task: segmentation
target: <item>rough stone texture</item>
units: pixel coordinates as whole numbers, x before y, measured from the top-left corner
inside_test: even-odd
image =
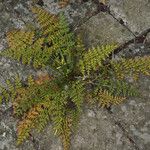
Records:
[[[0,3],[0,15],[1,13],[0,22],[0,37],[2,37],[6,31],[7,31],[13,28],[23,28],[26,21],[27,22],[32,22],[33,20],[32,15],[29,10],[29,6],[27,2],[29,2],[29,0],[22,0],[24,1],[16,0],[9,0],[5,1],[1,0]]]
[[[0,150],[29,150],[33,149],[33,145],[32,142],[28,141],[25,142],[22,146],[23,147],[17,147],[15,143],[16,143],[16,127],[17,121],[12,115],[12,111],[8,111],[10,110],[10,108],[2,112],[0,112]]]
[[[83,38],[85,43],[87,44],[87,48],[88,47],[92,45],[92,46],[111,43],[116,43],[120,44],[124,43],[129,40],[135,37],[124,27],[111,16],[107,13],[100,12],[100,13],[95,16],[94,16],[91,18],[81,26],[78,28],[77,32],[82,35]]]
[[[150,46],[150,33],[148,33],[146,37],[146,44],[149,48]]]
[[[94,0],[89,0],[84,2],[83,0],[70,0],[70,4],[68,5],[66,6],[68,7],[62,8],[60,9],[59,5],[52,0],[43,0],[44,4],[43,6],[44,8],[52,13],[56,14],[60,12],[61,11],[63,11],[65,15],[68,19],[69,22],[74,30],[89,18],[95,14],[96,14],[98,10],[97,11],[98,7],[97,9],[98,6],[92,1]]]
[[[117,150],[115,149],[122,150],[135,150],[135,148],[125,136],[121,129],[113,123],[111,121],[107,111],[106,111],[99,109],[93,108],[95,109],[90,109],[86,108],[83,115],[82,114],[81,120],[79,125],[79,129],[73,140],[72,139],[73,146],[72,150],[107,150]]]
[[[138,34],[149,28],[150,28],[150,1],[148,0],[109,0],[110,10],[113,15],[118,19],[122,19],[124,22],[124,23],[130,30],[136,34]]]
[[[18,63],[14,61],[8,59],[2,58],[0,58],[0,70],[1,68],[0,75],[0,82],[1,84],[5,82],[8,79],[12,79],[18,75],[24,80],[27,75],[31,74],[35,74],[35,73],[31,68],[21,65]]]
[[[141,78],[138,84],[140,91],[140,96],[135,98],[131,98],[129,99],[123,104],[119,106],[115,107],[113,105],[112,111],[114,119],[116,122],[120,122],[124,129],[125,129],[135,142],[139,149],[144,150],[148,150],[150,146],[150,108],[150,100],[149,102],[150,96],[149,92],[150,88],[150,78],[141,77]]]
[[[150,78],[141,77],[141,80],[136,84],[140,88],[141,96],[137,98],[131,98],[123,104],[119,106],[113,106],[110,111],[96,108],[90,109],[85,106],[83,114],[81,117],[78,130],[72,138],[72,146],[71,150],[149,150],[150,142],[150,114],[149,110],[150,104],[150,97],[149,93],[150,87]],[[112,42],[122,44],[135,37],[132,32],[139,33],[150,28],[150,8],[150,2],[145,0],[136,0],[132,1],[126,0],[110,0],[109,3],[111,12],[113,16],[106,12],[100,12],[98,9],[98,0],[71,0],[71,4],[62,9],[59,8],[57,3],[52,0],[44,0],[42,6],[49,11],[55,13],[62,11],[64,11],[71,25],[72,29],[76,31],[76,33],[81,33],[87,46],[102,44]],[[61,141],[53,135],[51,124],[41,133],[39,134],[33,132],[34,137],[32,137],[21,146],[17,147],[15,143],[16,139],[16,128],[17,120],[13,117],[12,113],[11,102],[7,107],[4,103],[0,108],[0,150],[62,150]],[[28,6],[31,4],[31,0],[0,0],[0,50],[3,50],[7,46],[5,36],[6,31],[15,27],[23,28],[25,24],[32,23],[33,21],[33,17]],[[14,61],[4,58],[0,58],[0,84],[5,85],[5,79],[12,79],[18,73],[24,80],[29,73],[36,74],[30,67],[25,67]],[[148,33],[145,42],[139,43],[131,43],[125,48],[121,50],[120,55],[127,56],[146,55],[150,53],[150,37]],[[126,27],[119,22],[120,17],[125,23]],[[127,29],[131,29],[131,32]]]
[[[110,121],[111,118],[109,116],[107,111],[96,109],[98,108],[90,109],[86,108],[84,111],[83,115],[81,117],[78,129],[75,135],[73,136],[72,141],[72,146],[71,150],[100,150],[98,149],[105,150],[114,150],[118,149],[127,150],[136,150],[134,146],[126,137],[120,128]],[[42,133],[38,134],[37,133],[33,133],[34,137],[34,139],[30,139],[25,142],[22,146],[18,147],[15,145],[16,135],[16,128],[17,120],[15,120],[11,114],[11,109],[9,112],[7,109],[7,114],[2,113],[1,116],[0,137],[1,141],[0,150],[31,150],[48,150],[46,149],[55,150],[62,150],[62,148],[60,140],[53,135],[52,128],[50,124]],[[5,118],[1,118],[4,116],[5,115]]]

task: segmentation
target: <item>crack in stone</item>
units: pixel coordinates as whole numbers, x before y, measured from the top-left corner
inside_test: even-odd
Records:
[[[121,19],[117,19],[111,12],[109,6],[106,5],[100,2],[98,1],[100,0],[93,0],[93,3],[96,4],[97,8],[97,10],[89,17],[84,21],[79,22],[76,26],[75,24],[75,27],[73,27],[74,31],[79,27],[83,25],[84,24],[93,17],[97,15],[101,12],[105,12],[118,22],[119,24],[125,28],[135,37],[137,36],[128,28],[129,27],[125,25],[123,19],[119,18]]]
[[[109,16],[110,15],[121,25],[127,29],[135,38],[137,36],[129,29],[127,25],[125,25],[123,19],[119,18],[121,19],[118,19],[112,14],[110,10],[108,12]]]
[[[125,28],[132,34],[133,34],[134,38],[133,38],[130,40],[122,44],[117,48],[115,49],[114,54],[116,54],[123,50],[124,49],[131,44],[136,43],[145,43],[147,34],[150,33],[150,28],[147,29],[140,34],[138,35],[136,35],[124,24],[123,19],[119,18],[121,19],[117,19],[111,12],[110,9],[107,5],[103,5],[105,4],[99,2],[99,0],[93,0],[93,4],[94,2],[97,6],[97,10],[92,14],[93,15],[89,17],[84,21],[82,21],[77,25],[73,27],[73,31],[77,30],[77,28],[78,28],[84,24],[93,17],[97,15],[101,12],[106,12],[112,17],[120,24]]]
[[[32,136],[31,132],[30,135],[30,139],[32,143],[35,150],[40,150],[40,148],[38,140],[35,139],[34,136]]]
[[[85,19],[81,19],[85,21],[81,21],[76,25],[74,25],[73,29],[74,31],[79,27],[86,23],[87,21],[88,23],[88,19],[89,20],[93,17],[97,15],[101,12],[108,12],[109,10],[107,5],[105,5],[98,0],[93,0],[93,3],[97,6],[96,10],[91,16],[84,20]]]
[[[98,1],[100,0],[94,0],[95,4],[99,5],[98,6],[99,11],[105,12],[112,16],[116,21],[124,27],[135,37],[137,36],[129,29],[127,25],[125,25],[123,19],[122,18],[118,19],[111,13],[110,8],[110,7],[100,2]]]
[[[122,131],[126,137],[130,142],[131,143],[133,144],[136,150],[140,150],[140,149],[137,145],[136,143],[129,134],[128,132],[119,121],[115,121],[115,123]]]
[[[129,134],[129,133],[121,123],[122,122],[120,122],[116,120],[114,115],[112,111],[110,110],[112,109],[106,109],[108,113],[110,116],[110,118],[114,123],[116,125],[120,128],[124,135],[129,141],[131,144],[132,142],[132,144],[135,148],[136,150],[140,150],[140,149],[135,141]]]
[[[80,21],[72,27],[73,31],[75,31],[81,26],[87,22],[89,21],[87,20],[89,20],[93,17],[99,14],[101,11],[100,5],[97,4],[100,3],[96,1],[98,0],[93,0],[93,3],[96,4],[97,8],[96,9],[91,15],[92,16],[90,16],[86,18],[86,17],[81,19],[81,21]]]
[[[130,30],[128,26],[124,24],[124,22],[122,18],[118,19],[115,17],[116,16],[112,14],[110,10],[110,7],[100,2],[98,1],[100,0],[93,0],[95,3],[96,5],[97,3],[99,12],[106,12],[114,18],[117,22],[128,30],[134,37],[134,38],[123,44],[119,47],[122,47],[122,49],[129,45],[130,44],[135,42],[136,43],[143,43],[146,39],[147,34],[150,32],[150,28],[147,29],[141,33],[142,34],[137,35],[132,32],[132,30]]]
[[[123,50],[124,49],[131,44],[136,43],[145,43],[147,34],[150,33],[150,28],[148,29],[147,29],[140,34],[134,38],[122,44],[117,48],[114,50],[114,54],[116,54]]]

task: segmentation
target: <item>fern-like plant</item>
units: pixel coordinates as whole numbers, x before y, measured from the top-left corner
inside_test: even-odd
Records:
[[[126,81],[127,76],[132,76],[135,80],[141,73],[149,76],[150,66],[150,58],[149,56],[130,59],[124,59],[117,61],[111,60],[110,56],[118,45],[113,44],[109,45],[95,47],[89,49],[85,49],[83,44],[81,38],[77,37],[71,32],[68,24],[63,14],[55,15],[48,12],[39,7],[33,7],[32,12],[36,15],[36,19],[39,25],[36,29],[30,30],[32,29],[20,30],[16,29],[7,33],[8,48],[0,53],[1,57],[7,57],[18,61],[25,65],[30,65],[36,69],[44,68],[48,66],[53,69],[58,73],[51,76],[49,74],[41,75],[37,77],[29,76],[27,82],[23,83],[19,77],[16,77],[14,82],[7,80],[7,87],[1,87],[1,94],[0,98],[1,102],[8,101],[12,101],[14,113],[21,121],[19,122],[17,130],[18,138],[17,143],[20,144],[29,137],[34,127],[38,131],[43,130],[48,123],[52,122],[54,134],[59,136],[61,139],[63,144],[64,150],[69,150],[70,148],[72,134],[77,125],[82,111],[83,105],[87,102],[90,104],[99,104],[100,107],[109,107],[114,104],[119,104],[129,96],[135,96],[137,93],[134,87],[127,82]]]

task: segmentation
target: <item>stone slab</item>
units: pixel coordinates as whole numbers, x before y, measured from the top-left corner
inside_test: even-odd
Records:
[[[120,128],[113,123],[110,119],[108,114],[105,110],[97,108],[92,109],[86,108],[81,118],[80,124],[79,125],[79,129],[72,142],[73,144],[72,143],[73,146],[71,150],[107,150],[135,150],[135,148],[133,144],[128,140]]]
[[[29,10],[29,3],[28,5],[29,0],[20,0],[22,1],[16,0],[11,0],[9,1],[0,1],[0,37],[4,36],[4,34],[8,31],[13,28],[23,28],[25,24],[25,23],[29,22],[33,22],[33,18],[32,15]]]
[[[121,105],[112,107],[112,116],[113,116],[115,121],[120,122],[123,127],[129,134],[135,142],[137,146],[138,146],[140,150],[149,150],[150,144],[150,93],[149,95],[150,87],[150,78],[146,77],[141,77],[137,85],[138,85],[140,96],[133,98],[129,98],[126,102]]]
[[[105,111],[96,108],[92,109],[85,108],[83,115],[81,117],[77,132],[73,135],[72,140],[72,145],[71,150],[107,150],[121,150],[136,150],[134,146],[124,135],[124,134],[120,128],[119,128],[109,120],[109,117]],[[8,112],[7,110],[4,118],[4,114],[0,113],[0,150],[54,150],[63,150],[62,147],[61,143],[59,139],[53,135],[52,128],[51,124],[42,133],[36,134],[38,133],[33,133],[34,137],[33,136],[34,142],[30,139],[26,141],[26,142],[22,144],[24,145],[16,146],[16,125],[18,121],[11,115],[13,111],[9,110]]]
[[[107,13],[100,12],[100,13],[96,15],[91,18],[80,27],[77,30],[78,35],[79,33],[83,37],[84,43],[88,46],[86,47],[98,45],[109,44],[113,43],[122,44],[131,39],[134,37],[129,31],[118,22],[110,15]]]
[[[133,32],[136,34],[138,34],[149,28],[150,28],[150,1],[148,0],[109,0],[109,4],[111,13],[118,19],[122,19],[127,27]]]
[[[82,0],[69,0],[69,2],[67,6],[62,8],[59,7],[58,2],[57,4],[55,0],[43,0],[44,4],[43,3],[43,8],[44,8],[50,12],[56,14],[58,14],[60,12],[64,12],[65,16],[67,17],[68,21],[71,25],[72,28],[75,29],[79,26],[85,21],[92,16],[97,13],[98,9],[98,7],[94,2],[93,0],[84,1]]]

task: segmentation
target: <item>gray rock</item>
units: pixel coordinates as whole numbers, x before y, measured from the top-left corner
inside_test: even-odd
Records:
[[[115,121],[120,123],[122,126],[128,133],[135,142],[137,146],[138,146],[140,150],[148,150],[150,145],[150,109],[149,111],[150,104],[150,100],[149,102],[150,96],[149,92],[150,88],[150,78],[142,77],[141,78],[139,81],[138,86],[140,94],[140,96],[138,97],[133,98],[129,98],[126,102],[119,106],[113,106],[112,109],[113,116]]]
[[[133,150],[135,149],[131,142],[124,136],[122,131],[116,125],[111,123],[111,120],[109,120],[109,116],[106,111],[94,108],[93,110],[86,108],[82,116],[81,117],[79,125],[77,132],[73,135],[72,140],[72,145],[71,150],[75,150],[79,149],[86,150],[100,150],[98,149],[105,150],[105,149],[112,150],[120,149],[127,150]],[[50,124],[42,133],[36,134],[38,133],[33,133],[34,137],[34,141],[30,139],[26,141],[26,142],[22,144],[24,145],[16,146],[16,128],[17,120],[12,117],[11,115],[11,111],[7,111],[8,114],[5,114],[5,118],[1,115],[0,136],[1,141],[0,142],[0,149],[3,150],[35,150],[48,150],[46,149],[53,150],[62,150],[62,146],[60,141],[61,140],[54,136],[54,135],[52,131],[52,127]],[[95,114],[93,115],[90,114]]]
[[[87,47],[91,46],[107,44],[113,43],[122,44],[126,42],[134,37],[129,31],[118,22],[110,15],[107,13],[100,12],[100,13],[95,16],[94,16],[86,22],[83,25],[78,28],[77,33],[81,34],[82,38],[83,36],[84,41],[87,45]]]
[[[8,109],[6,110],[2,113],[0,113],[0,150],[32,150],[30,149],[34,150],[34,148],[32,142],[27,140],[21,147],[16,145],[16,136],[17,138],[16,132],[17,134],[16,128],[17,120],[12,116],[12,112],[11,109]]]
[[[29,0],[20,0],[22,1],[16,0],[10,0],[6,1],[0,1],[0,14],[1,12],[0,21],[1,19],[0,24],[0,37],[2,37],[6,31],[11,30],[13,28],[23,28],[26,21],[27,22],[32,22],[33,20],[31,12],[29,10],[29,6],[27,2],[29,2]]]
[[[136,34],[138,34],[149,28],[150,28],[150,1],[148,0],[110,0],[109,3],[111,12],[117,19],[121,19],[123,20],[125,25],[133,32]]]
[[[98,6],[92,1],[94,0],[89,0],[84,2],[80,2],[77,0],[70,0],[70,2],[66,7],[62,8],[59,7],[57,3],[53,0],[49,1],[50,0],[43,0],[44,4],[43,8],[44,7],[47,10],[52,13],[57,14],[60,12],[64,12],[65,16],[67,17],[68,21],[71,25],[74,30],[83,23],[89,18],[93,16],[96,12],[97,14],[97,8]]]
[[[107,150],[105,149],[110,150],[135,150],[135,148],[125,136],[121,129],[116,126],[116,125],[112,123],[107,112],[103,110],[94,108],[93,110],[88,109],[86,108],[82,116],[79,124],[79,128],[76,134],[73,138],[72,143],[72,150]],[[91,114],[95,114],[96,115],[91,115]]]

